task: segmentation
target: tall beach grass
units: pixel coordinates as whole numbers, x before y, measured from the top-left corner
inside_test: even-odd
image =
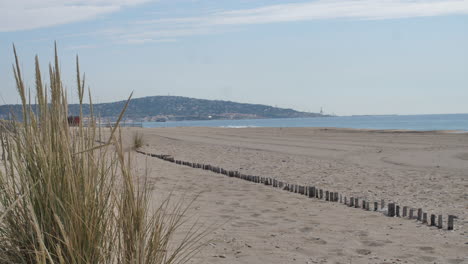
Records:
[[[54,61],[49,67],[49,79],[46,86],[42,76],[38,58],[35,58],[35,96],[31,99],[24,82],[17,54],[14,48],[15,61],[13,68],[17,88],[23,109],[21,122],[12,122],[10,128],[1,130],[3,165],[0,171],[0,263],[38,263],[51,264],[106,263],[139,264],[184,263],[198,250],[202,233],[192,228],[176,244],[174,234],[182,224],[186,208],[181,205],[171,206],[168,200],[162,201],[159,207],[154,209],[149,207],[149,190],[134,174],[130,164],[130,154],[124,152],[118,126],[125,110],[123,109],[115,127],[111,129],[109,138],[102,144],[97,144],[100,132],[92,111],[92,102],[89,94],[91,113],[85,126],[82,121],[77,127],[69,127],[67,97],[62,81],[56,47]],[[80,107],[80,118],[84,120],[82,107],[85,96],[85,82],[76,59],[76,84]],[[32,112],[31,101],[36,105],[36,111]]]

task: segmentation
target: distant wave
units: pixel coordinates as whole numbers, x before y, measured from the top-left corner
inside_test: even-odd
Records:
[[[260,127],[258,126],[249,126],[251,125],[243,126],[239,126],[230,125],[226,126],[219,126],[222,128],[251,128]]]

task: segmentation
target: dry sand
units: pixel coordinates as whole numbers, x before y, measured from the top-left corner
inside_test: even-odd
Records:
[[[183,195],[188,198],[200,195],[188,214],[198,218],[207,225],[222,225],[210,234],[212,242],[190,263],[468,263],[468,134],[457,134],[434,132],[370,131],[342,129],[294,128],[124,128],[127,141],[136,130],[144,135],[145,145],[142,149],[148,152],[173,155],[177,159],[214,165],[248,174],[271,177],[291,183],[313,185],[370,201],[378,201],[382,199],[415,208],[422,208],[429,213],[444,214],[444,226],[447,214],[458,215],[454,231],[448,231],[422,225],[413,220],[385,217],[382,213],[350,208],[338,203],[330,203],[287,192],[198,169],[186,167],[136,154],[138,167],[142,171],[146,160],[151,179],[156,191],[155,199],[165,196],[170,191],[179,196]]]

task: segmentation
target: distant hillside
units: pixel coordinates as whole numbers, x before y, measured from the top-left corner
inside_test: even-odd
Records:
[[[219,119],[237,119],[260,118],[285,118],[308,117],[317,117],[322,115],[315,113],[309,113],[296,111],[292,109],[279,108],[265,105],[240,103],[227,101],[198,99],[175,96],[153,96],[141,98],[132,99],[129,104],[125,117],[130,119],[151,121],[156,119],[175,120],[196,120]],[[125,101],[97,104],[93,105],[95,114],[105,118],[115,119],[119,114],[125,103]],[[12,108],[18,117],[22,107],[18,105],[4,105],[0,107],[0,118],[6,118]],[[77,115],[79,111],[78,105],[73,104],[69,106],[70,114]],[[85,115],[89,114],[89,106],[85,104],[84,111]]]

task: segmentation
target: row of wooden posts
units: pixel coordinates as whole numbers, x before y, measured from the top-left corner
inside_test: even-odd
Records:
[[[262,184],[287,191],[297,193],[311,198],[315,198],[331,202],[338,202],[353,208],[361,208],[368,211],[371,211],[371,202],[364,200],[360,202],[359,198],[343,196],[337,192],[320,189],[314,186],[306,186],[286,183],[272,178],[242,174],[238,171],[225,170],[219,167],[206,164],[194,163],[180,160],[176,160],[170,155],[161,155],[143,152],[138,150],[138,153],[154,157],[177,164],[210,171],[228,176],[233,177],[252,182]],[[430,218],[428,220],[428,212],[423,212],[422,208],[415,209],[407,206],[402,207],[394,203],[389,203],[386,213],[387,217],[399,217],[417,220],[422,223],[442,229],[443,227],[443,215],[430,214]],[[448,215],[446,229],[449,230],[454,230],[454,221],[457,217],[453,215]],[[372,211],[379,211],[379,203],[374,201]],[[380,210],[385,213],[385,202],[382,198],[380,205]]]

